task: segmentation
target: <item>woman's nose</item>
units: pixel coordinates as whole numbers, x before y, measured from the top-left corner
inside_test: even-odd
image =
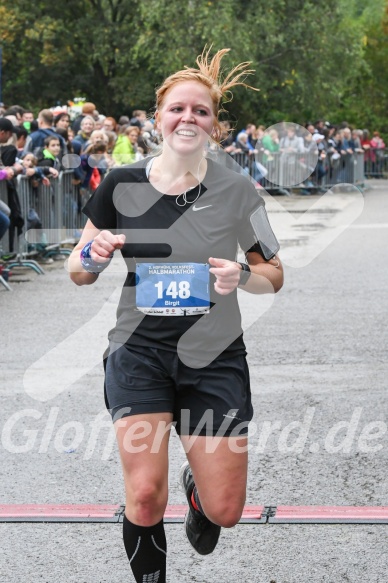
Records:
[[[195,123],[195,118],[191,109],[187,108],[187,109],[183,111],[182,117],[182,121],[183,121],[186,123]]]

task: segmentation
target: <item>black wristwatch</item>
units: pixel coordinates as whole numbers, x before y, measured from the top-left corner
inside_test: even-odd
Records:
[[[249,265],[245,263],[241,262],[237,262],[241,267],[240,279],[239,283],[242,285],[246,285],[251,275],[251,271]]]

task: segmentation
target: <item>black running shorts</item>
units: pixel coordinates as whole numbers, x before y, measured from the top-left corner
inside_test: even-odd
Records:
[[[169,412],[173,414],[173,420],[178,435],[217,435],[221,436],[246,435],[249,423],[253,415],[251,400],[249,373],[245,355],[232,356],[228,358],[220,357],[204,368],[194,369],[182,363],[175,352],[156,348],[123,345],[110,353],[105,363],[105,401],[114,421],[125,416],[152,413]]]

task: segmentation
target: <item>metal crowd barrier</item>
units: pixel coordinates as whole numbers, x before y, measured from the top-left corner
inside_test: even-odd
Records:
[[[58,246],[65,243],[75,243],[79,240],[82,229],[86,222],[86,218],[81,211],[91,193],[87,191],[81,191],[78,185],[74,184],[74,176],[72,170],[61,172],[57,179],[50,179],[50,185],[46,186],[40,180],[35,187],[34,182],[24,176],[17,176],[17,188],[25,224],[24,231],[28,231],[27,240],[23,244],[22,253],[27,254],[31,251],[31,246],[40,246],[44,249],[53,246]]]
[[[8,254],[14,250],[13,239],[16,234],[16,242],[17,258],[13,260],[7,260],[6,264],[1,266],[0,282],[8,291],[12,291],[12,289],[9,285],[7,280],[11,269],[14,267],[26,267],[32,269],[39,274],[43,274],[45,272],[38,263],[32,259],[26,257],[26,244],[24,244],[23,231],[21,228],[21,235],[18,229],[12,228],[6,233],[0,242],[0,246],[2,253]],[[28,208],[29,197],[26,192],[21,189],[21,195],[18,193],[21,209],[21,214],[24,219],[25,215],[25,209]],[[4,182],[4,186],[0,186],[0,197],[7,204],[9,201],[8,187],[6,182]]]
[[[81,236],[81,231],[85,225],[87,219],[82,212],[83,207],[92,194],[88,189],[84,189],[79,186],[74,184],[74,175],[72,170],[68,170],[60,173],[58,180],[58,186],[61,198],[61,208],[62,242],[77,242]]]
[[[11,288],[8,283],[8,276],[9,270],[3,270],[3,264],[0,267],[0,284],[4,287],[9,291],[11,291]],[[9,242],[8,234],[7,231],[0,241],[0,256],[9,252],[9,246],[8,242]],[[0,200],[8,206],[8,198],[6,181],[0,181]]]
[[[0,241],[0,255],[4,254],[9,253],[10,248],[9,243],[9,239],[8,232],[6,232],[2,239]],[[7,184],[5,180],[1,180],[3,181],[0,181],[0,200],[3,201],[8,207],[8,197]]]
[[[317,156],[310,152],[298,153],[275,152],[267,155],[260,151],[257,155],[249,155],[241,153],[232,154],[233,159],[241,166],[242,172],[248,174],[263,187],[269,190],[286,189],[298,190],[303,189],[315,190],[320,189],[326,190],[340,183],[347,183],[361,186],[365,183],[364,162],[364,152],[356,152],[352,154],[341,155],[333,153],[327,154],[325,158],[320,158],[317,164]]]
[[[7,187],[6,182],[5,180],[1,180],[0,183],[0,200],[1,200],[7,204],[8,200],[7,195]]]
[[[388,178],[388,148],[371,148],[366,150],[364,156],[364,173],[366,178],[377,179]]]
[[[0,250],[3,255],[15,250],[18,258],[7,262],[7,269],[18,267],[28,267],[40,274],[45,272],[34,258],[38,256],[48,257],[60,254],[70,254],[71,249],[62,246],[67,243],[71,245],[77,243],[87,219],[82,212],[82,208],[92,193],[87,190],[80,188],[74,181],[73,170],[61,172],[57,179],[50,179],[50,185],[45,185],[40,181],[35,181],[22,175],[17,177],[16,185],[24,226],[19,237],[16,228],[6,233],[0,242]],[[0,181],[0,199],[8,205],[8,190],[6,181]]]
[[[24,177],[19,176],[16,183],[17,187],[17,192],[20,204],[21,215],[22,215],[24,221],[24,225],[19,234],[19,230],[15,229],[10,232],[10,237],[8,238],[10,251],[14,251],[16,248],[17,258],[7,262],[7,268],[22,267],[30,268],[39,274],[44,274],[44,271],[40,265],[31,257],[29,255],[28,245],[24,235],[28,227],[28,219],[29,213],[32,203],[32,194],[30,186],[29,179]]]

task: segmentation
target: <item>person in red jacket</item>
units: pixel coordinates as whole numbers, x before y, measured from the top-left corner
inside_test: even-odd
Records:
[[[373,132],[373,137],[370,142],[370,151],[372,167],[372,176],[375,178],[383,178],[383,171],[385,156],[385,144],[378,131]]]

